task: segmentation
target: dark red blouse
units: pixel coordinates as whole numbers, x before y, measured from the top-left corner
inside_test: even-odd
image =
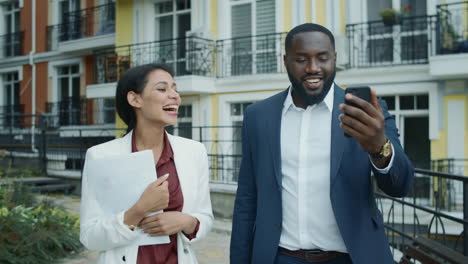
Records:
[[[173,152],[166,134],[164,132],[164,148],[156,166],[156,169],[158,177],[163,175],[169,173],[168,181],[169,195],[169,202],[168,207],[163,211],[177,211],[181,212],[183,207],[183,195],[174,161]],[[138,252],[137,264],[178,264],[177,255],[177,233],[169,236],[170,240],[170,244],[148,245],[139,247]],[[198,221],[195,231],[191,234],[186,236],[190,239],[194,239],[199,228],[199,223]],[[137,152],[135,141],[135,133],[132,134],[132,152]]]

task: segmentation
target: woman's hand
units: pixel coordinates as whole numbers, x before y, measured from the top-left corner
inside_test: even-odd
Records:
[[[170,211],[157,214],[152,216],[146,217],[142,220],[138,226],[144,232],[152,236],[157,236],[170,235],[175,234],[182,231],[186,234],[192,234],[196,227],[197,223],[197,219],[190,215],[175,211]]]
[[[144,211],[144,216],[157,211],[167,208],[169,201],[169,194],[167,178],[168,178],[169,174],[165,174],[154,182],[147,186],[147,187],[136,204]]]
[[[166,174],[159,178],[154,182],[148,185],[143,193],[133,207],[126,211],[124,217],[124,223],[127,225],[136,225],[146,216],[151,213],[167,208],[169,201],[169,195],[167,178],[170,174]]]

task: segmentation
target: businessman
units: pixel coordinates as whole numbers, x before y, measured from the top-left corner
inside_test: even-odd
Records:
[[[413,179],[413,168],[400,144],[394,118],[388,113],[385,102],[377,100],[376,92],[372,90],[370,103],[344,92],[334,81],[336,70],[336,57],[334,37],[328,29],[316,24],[307,23],[295,27],[286,35],[284,63],[291,83],[289,89],[248,107],[245,113],[242,131],[243,152],[234,211],[230,255],[231,264],[294,264],[313,263],[336,264],[394,264],[384,229],[382,216],[377,208],[371,183],[371,171],[379,188],[389,195],[396,197],[404,196],[410,189]],[[358,107],[344,104],[345,99]]]

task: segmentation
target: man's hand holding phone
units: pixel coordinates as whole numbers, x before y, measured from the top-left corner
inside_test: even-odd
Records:
[[[345,99],[345,103],[338,106],[345,114],[339,115],[340,125],[345,133],[358,141],[362,149],[369,153],[378,153],[386,141],[385,130],[385,122],[382,109],[379,104],[375,90],[363,85],[362,87],[350,87],[346,89]]]

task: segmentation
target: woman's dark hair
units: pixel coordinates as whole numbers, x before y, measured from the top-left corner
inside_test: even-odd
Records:
[[[136,116],[134,108],[128,103],[127,96],[128,92],[132,91],[138,94],[142,93],[148,81],[148,75],[152,72],[156,70],[161,70],[165,71],[174,77],[174,73],[169,65],[162,63],[154,63],[150,64],[147,64],[134,67],[125,72],[122,76],[118,82],[116,90],[116,94],[115,99],[116,109],[119,116],[124,122],[127,126],[126,134],[136,127]]]

